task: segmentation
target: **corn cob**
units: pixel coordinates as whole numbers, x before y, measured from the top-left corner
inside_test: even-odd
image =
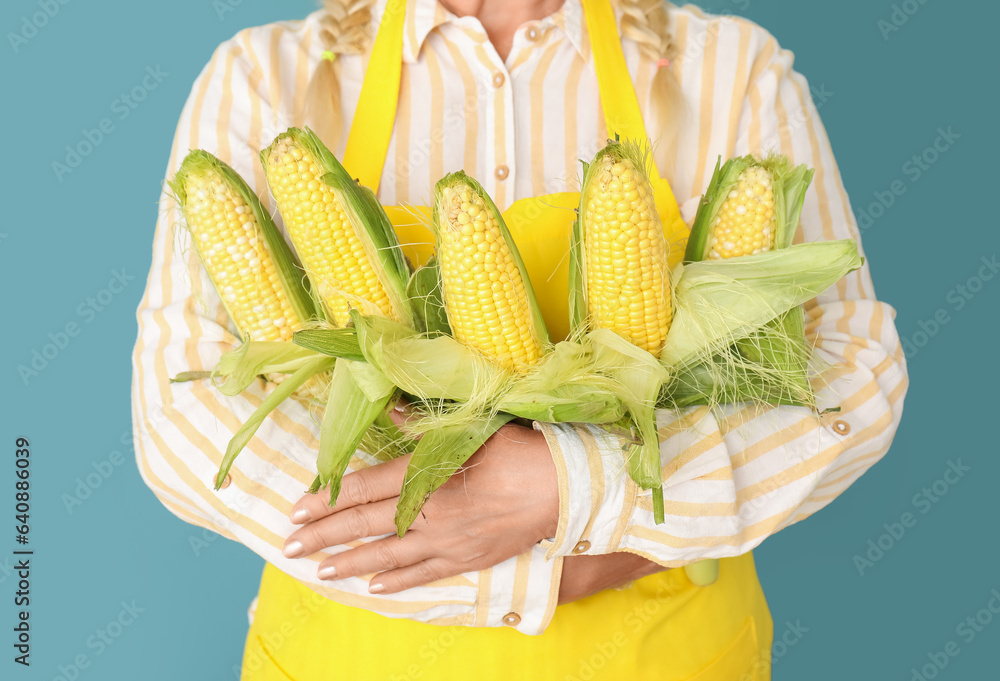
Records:
[[[379,314],[398,321],[410,322],[409,315],[404,313],[406,277],[406,266],[396,243],[383,250],[373,235],[372,221],[385,221],[378,228],[388,227],[388,219],[378,206],[376,215],[359,215],[358,205],[346,205],[342,184],[352,182],[343,167],[311,132],[293,128],[279,136],[261,155],[266,177],[289,235],[307,273],[332,322],[341,328],[350,322],[349,310],[354,306],[367,314]],[[341,183],[340,187],[329,185],[330,180]]]
[[[277,385],[230,441],[216,478],[216,490],[220,487],[236,457],[249,441],[265,418],[281,401],[298,393],[302,397],[315,398],[322,382],[315,378],[333,366],[327,357],[303,358],[300,349],[290,343],[294,332],[316,315],[316,309],[303,282],[303,274],[286,242],[256,196],[233,169],[207,152],[196,150],[188,154],[170,185],[177,199],[196,249],[227,311],[245,343],[236,352],[225,354],[216,371],[227,377],[220,389],[223,394],[236,395],[260,373]],[[174,380],[192,380],[203,377],[203,372],[189,372]],[[300,362],[285,363],[293,355],[300,356]],[[265,370],[267,366],[275,367],[276,374]]]
[[[591,327],[609,329],[657,357],[664,343],[672,318],[667,248],[661,223],[654,204],[652,188],[644,170],[645,159],[633,148],[614,142],[601,151],[585,171],[580,214],[583,245],[583,282],[587,316]]]
[[[293,333],[311,316],[312,305],[300,282],[301,274],[280,234],[254,193],[230,167],[206,152],[195,149],[186,157],[170,185],[175,194],[196,249],[224,305],[244,340],[261,341],[290,341]]]
[[[312,131],[293,128],[280,135],[260,154],[266,177],[286,227],[327,316],[336,327],[346,327],[352,320],[352,310],[401,322],[411,328],[415,322],[407,292],[409,269],[387,216],[371,190],[358,184]],[[368,430],[395,396],[395,387],[384,378],[377,377],[367,364],[341,357],[334,366],[324,415],[321,425],[317,462],[318,476],[313,488],[329,486],[331,505],[336,501],[345,469]]]
[[[803,165],[794,168],[786,157],[773,155],[765,159],[749,156],[733,159],[716,169],[696,216],[685,257],[689,263],[705,259],[724,260],[744,256],[754,256],[790,246],[797,228],[805,194],[814,172]],[[696,404],[725,395],[728,401],[753,400],[780,404],[807,405],[812,403],[812,394],[807,375],[809,349],[805,342],[803,313],[797,306],[775,319],[747,338],[737,341],[736,348],[755,367],[763,367],[772,371],[756,374],[737,373],[705,382],[709,374],[694,367],[686,373],[686,389],[676,392],[677,405]]]
[[[497,380],[484,382],[490,386],[484,395],[482,384],[471,392],[469,403],[491,402],[500,386],[524,375],[539,362],[548,345],[547,332],[526,271],[500,213],[481,185],[461,171],[443,177],[436,185],[431,225],[437,242],[440,289],[445,314],[453,339],[443,336],[422,342],[429,344],[453,343],[462,351],[472,351],[462,374],[494,373]],[[446,481],[485,441],[515,416],[490,409],[474,409],[470,417],[429,430],[414,448],[401,491],[395,521],[399,536],[411,525],[428,496]],[[434,362],[441,366],[462,355],[459,351]],[[404,360],[414,367],[412,354]]]
[[[667,338],[673,316],[667,244],[646,170],[648,156],[638,145],[611,141],[584,168],[580,206],[572,237],[570,271],[570,325],[578,334],[590,330],[591,344],[602,352],[608,347],[626,360],[617,377],[622,388],[621,397],[628,413],[620,425],[635,436],[629,446],[628,467],[631,478],[644,489],[652,490],[655,521],[664,521],[661,469],[655,418],[655,405],[664,374],[657,360]],[[623,342],[630,353],[615,349],[601,333]]]
[[[453,336],[460,342],[481,352],[501,366],[522,374],[541,358],[548,340],[545,328],[528,278],[515,246],[496,206],[478,183],[460,171],[444,177],[436,186],[433,225],[438,245],[444,305]]]
[[[786,157],[773,155],[765,159],[749,156],[732,159],[716,169],[700,205],[692,230],[685,256],[686,261],[695,262],[707,259],[723,259],[756,254],[790,246],[796,230],[805,192],[814,172],[803,165],[793,168]]]
[[[708,239],[709,259],[724,259],[769,251],[774,248],[775,236],[775,202],[771,175],[763,167],[754,165],[748,168],[740,174],[736,184],[729,192],[711,225]]]

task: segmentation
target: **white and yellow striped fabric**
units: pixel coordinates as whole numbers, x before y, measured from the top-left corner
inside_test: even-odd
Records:
[[[139,334],[134,354],[133,403],[137,460],[144,479],[164,505],[182,519],[233,538],[328,598],[386,615],[442,624],[502,626],[505,613],[520,612],[520,632],[542,632],[556,607],[561,556],[628,549],[668,566],[747,552],[772,533],[824,507],[886,452],[898,424],[908,382],[891,307],[876,301],[867,264],[808,306],[808,330],[819,358],[831,366],[819,406],[842,411],[820,418],[798,408],[731,409],[722,417],[698,409],[661,417],[666,523],[654,525],[649,495],[636,489],[625,472],[617,440],[596,428],[543,426],[559,469],[562,509],[556,540],[491,569],[393,595],[373,596],[362,579],[323,583],[314,574],[323,554],[304,560],[283,559],[281,548],[292,528],[287,513],[313,479],[318,426],[303,406],[288,401],[265,423],[237,461],[228,486],[216,493],[211,486],[227,441],[264,397],[263,384],[234,399],[223,396],[206,382],[169,383],[181,371],[210,369],[237,341],[223,307],[189,243],[173,199],[163,194],[147,288],[138,311]],[[429,205],[435,180],[460,168],[479,179],[502,210],[519,198],[578,189],[579,159],[592,157],[607,136],[580,2],[568,0],[555,15],[519,28],[506,63],[500,60],[477,19],[454,17],[433,0],[410,0],[407,10],[399,107],[379,195],[384,204]],[[683,92],[677,141],[665,150],[673,166],[661,168],[689,218],[718,158],[774,149],[817,169],[807,197],[798,241],[859,237],[827,137],[803,77],[792,70],[792,56],[761,28],[741,18],[710,16],[691,6],[669,9],[676,54],[671,65]],[[270,201],[257,153],[289,125],[305,126],[305,92],[322,59],[321,10],[304,20],[246,29],[219,47],[195,83],[179,121],[166,175],[171,178],[189,149],[204,148],[234,167],[266,202]],[[350,126],[368,55],[339,56],[344,124]],[[623,47],[640,103],[650,112],[650,83],[656,64],[625,37]],[[657,138],[656,117],[649,113],[646,128]],[[384,0],[374,5],[374,23],[383,11]]]

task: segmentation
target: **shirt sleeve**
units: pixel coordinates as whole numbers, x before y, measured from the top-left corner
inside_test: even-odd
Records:
[[[804,408],[731,405],[713,410],[693,407],[676,413],[663,410],[658,413],[666,522],[655,524],[650,493],[636,487],[625,470],[622,445],[614,435],[593,426],[539,424],[551,448],[559,476],[561,508],[558,533],[549,549],[550,556],[630,551],[671,568],[701,559],[735,556],[751,550],[771,534],[805,518],[827,505],[883,456],[897,431],[908,381],[904,357],[893,321],[895,310],[876,299],[867,263],[805,306],[807,339],[814,344],[814,361],[826,367],[817,392],[818,411],[840,409],[820,415]],[[778,151],[816,170],[806,201],[796,242],[841,239],[861,240],[841,178],[807,81],[793,69],[793,56],[762,29],[746,22],[742,27],[755,45],[741,89],[745,94],[731,113],[716,114],[732,118],[731,146],[719,149],[724,156]],[[716,84],[716,92],[728,91],[729,82]]]
[[[229,440],[273,387],[261,380],[237,397],[225,397],[207,381],[172,383],[169,379],[184,371],[212,370],[221,356],[238,344],[234,328],[191,243],[172,196],[166,188],[160,197],[151,268],[137,313],[138,336],[133,355],[132,401],[136,458],[143,480],[170,511],[185,521],[243,543],[267,561],[329,599],[389,616],[445,625],[509,626],[532,635],[545,629],[555,608],[561,562],[546,560],[542,547],[485,571],[465,574],[393,595],[370,595],[365,579],[353,578],[326,583],[316,578],[317,564],[340,547],[299,560],[284,559],[280,549],[294,528],[287,516],[314,478],[318,431],[316,416],[303,404],[290,399],[273,412],[237,459],[224,488],[215,492],[212,483]],[[178,122],[166,176],[171,178],[190,149],[205,149],[231,165],[269,206],[266,184],[258,158],[259,151],[288,126],[301,124],[301,91],[308,77],[308,59],[301,53],[311,30],[307,23],[274,25],[245,30],[219,47],[196,81]],[[192,532],[190,546],[196,555],[209,535]],[[351,470],[374,463],[359,452],[352,462]]]

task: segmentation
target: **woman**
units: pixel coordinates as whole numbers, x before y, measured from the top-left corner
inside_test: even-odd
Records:
[[[136,442],[140,470],[163,503],[181,518],[243,542],[268,560],[242,666],[245,679],[555,678],[770,679],[771,622],[749,551],[770,534],[824,507],[884,454],[898,425],[907,379],[891,308],[875,300],[867,265],[806,307],[818,358],[833,367],[819,406],[841,410],[819,418],[800,408],[730,409],[723,419],[700,409],[660,415],[667,518],[656,526],[649,501],[622,473],[620,442],[596,427],[506,426],[429,503],[404,539],[377,539],[388,532],[405,460],[370,467],[359,457],[334,510],[302,493],[314,474],[317,429],[303,406],[287,403],[263,426],[218,493],[210,488],[227,440],[260,401],[264,389],[227,400],[206,384],[168,382],[178,371],[210,367],[234,344],[225,312],[176,222],[176,206],[164,196],[135,354]],[[459,168],[479,179],[509,219],[516,242],[556,268],[564,253],[569,223],[581,160],[591,158],[612,132],[653,140],[660,214],[690,217],[718,158],[775,150],[816,168],[815,184],[807,196],[799,240],[859,238],[828,141],[803,78],[792,70],[792,56],[754,23],[647,0],[378,0],[330,0],[307,19],[244,30],[219,48],[195,84],[178,126],[167,176],[190,148],[205,148],[232,165],[262,197],[268,194],[256,154],[287,126],[310,125],[386,206],[428,205],[436,179]],[[534,282],[550,325],[565,329],[565,296],[557,281]],[[722,557],[719,581],[696,588],[677,567],[705,557]],[[419,241],[419,231],[390,208],[403,241]]]

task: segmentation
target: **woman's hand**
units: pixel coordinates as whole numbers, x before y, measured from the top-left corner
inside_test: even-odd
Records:
[[[564,559],[559,595],[559,604],[569,603],[606,589],[620,587],[640,578],[663,571],[667,568],[634,554],[623,552],[592,556],[570,556]]]
[[[290,558],[305,557],[327,547],[339,546],[359,539],[394,534],[325,559],[317,568],[320,579],[338,579],[375,573],[368,586],[371,593],[393,593],[463,573],[486,569],[529,550],[536,543],[555,534],[558,522],[559,503],[556,470],[543,435],[529,428],[509,423],[498,430],[468,462],[431,496],[408,532],[401,539],[395,536],[394,514],[409,457],[403,457],[344,476],[337,506],[330,508],[327,494],[306,495],[294,505],[291,522],[303,525],[288,538],[283,553]]]

